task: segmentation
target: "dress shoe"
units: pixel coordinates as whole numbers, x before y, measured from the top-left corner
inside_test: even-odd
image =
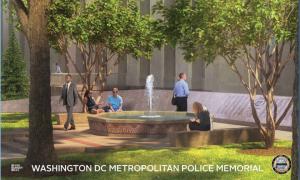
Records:
[[[75,130],[76,129],[75,126],[71,126],[68,130]]]

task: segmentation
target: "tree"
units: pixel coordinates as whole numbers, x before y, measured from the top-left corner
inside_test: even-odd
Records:
[[[28,86],[29,84],[26,71],[26,65],[24,60],[22,57],[22,53],[17,40],[16,37],[14,25],[13,20],[14,22],[12,13],[10,13],[9,18],[9,26],[11,27],[9,33],[9,38],[8,47],[4,55],[3,60],[1,66],[2,66],[1,83],[1,99],[4,100],[8,100],[15,99],[24,98],[28,96]]]
[[[113,65],[117,65],[124,55],[130,54],[136,57],[144,57],[150,59],[154,47],[159,47],[161,43],[160,32],[154,31],[154,20],[148,16],[143,16],[138,9],[136,1],[110,0],[105,1],[101,0],[97,0],[82,4],[75,0],[58,0],[53,3],[49,10],[49,18],[48,29],[52,46],[65,56],[66,62],[70,62],[75,68],[80,78],[83,85],[81,92],[81,102],[85,90],[92,90],[96,84],[100,85],[99,89],[103,90],[107,77],[111,72],[108,65],[111,61]],[[80,51],[83,62],[83,74],[75,62],[70,53],[70,45],[75,45]],[[91,76],[95,73],[95,77]]]
[[[293,60],[295,56],[295,45],[297,0],[270,0],[266,1],[254,0],[249,1],[241,0],[212,0],[210,1],[198,0],[192,2],[188,0],[177,0],[174,5],[168,8],[159,3],[155,6],[155,11],[164,17],[160,20],[160,27],[171,44],[179,44],[184,52],[185,59],[189,61],[193,61],[200,58],[209,64],[219,55],[224,59],[231,69],[237,76],[249,95],[253,119],[258,127],[262,136],[264,139],[266,148],[272,147],[274,142],[275,132],[291,107],[293,102],[293,97],[280,115],[275,98],[276,86],[281,74],[287,63]],[[261,94],[264,100],[265,106],[265,118],[259,116],[255,105],[257,94]],[[266,124],[264,126],[262,119],[265,119]],[[246,76],[241,72],[247,72]]]
[[[30,82],[29,105],[29,141],[27,154],[25,162],[27,164],[41,164],[50,163],[56,161],[56,156],[53,143],[53,136],[51,118],[51,99],[50,76],[50,49],[47,31],[47,20],[46,11],[50,4],[51,0],[29,0],[25,1],[19,0],[12,0],[13,5],[20,24],[20,28],[26,37],[29,45],[30,57]]]
[[[297,36],[297,50],[295,62],[295,70],[294,89],[294,102],[293,106],[292,123],[292,137],[293,141],[292,146],[292,168],[291,179],[299,179],[299,147],[299,122],[299,99],[299,79],[299,61],[300,55],[299,57],[300,45],[299,47],[300,41],[300,29],[299,22],[298,20]],[[298,6],[298,19],[300,18],[300,6]]]
[[[292,146],[292,172],[291,174],[292,178],[290,179],[299,179],[298,176],[299,159],[298,144],[299,137],[298,128],[298,123],[300,122],[296,122],[299,120],[298,113],[299,115],[299,104],[298,106],[299,98],[299,90],[298,86],[299,82],[299,70],[298,68],[299,58],[298,56],[299,48],[298,46],[297,58],[295,61],[295,70],[294,89],[294,102],[293,106],[292,123],[292,137],[293,141]],[[298,37],[299,39],[299,34]]]

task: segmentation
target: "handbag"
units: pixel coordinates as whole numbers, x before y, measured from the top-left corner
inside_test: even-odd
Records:
[[[173,94],[171,102],[172,105],[177,105],[176,100],[175,94]]]

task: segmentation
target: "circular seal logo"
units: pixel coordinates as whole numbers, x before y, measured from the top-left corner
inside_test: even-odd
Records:
[[[285,155],[279,155],[275,157],[272,162],[272,166],[274,171],[279,174],[284,174],[288,172],[290,170],[291,166],[291,160]]]

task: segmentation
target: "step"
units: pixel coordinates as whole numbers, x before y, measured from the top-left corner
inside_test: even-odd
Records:
[[[1,135],[1,141],[4,142],[8,142],[12,141],[15,137],[28,137],[28,130],[20,130],[16,129],[18,130],[13,130],[6,132],[2,132]]]
[[[15,138],[12,140],[13,142],[21,144],[26,147],[28,146],[28,141],[29,141],[28,137],[18,137],[20,138]],[[57,140],[54,139],[54,144],[57,144]]]
[[[88,127],[79,127],[81,128],[76,128],[76,130],[71,130],[65,131],[63,128],[59,129],[53,131],[54,137],[55,139],[56,135],[58,137],[62,136],[77,135],[90,134],[90,131]]]
[[[68,144],[54,144],[55,150],[57,154],[75,153],[78,153],[85,152],[85,148],[87,147],[81,146],[72,146],[71,144],[71,146]]]
[[[27,147],[22,144],[12,141],[10,142],[2,142],[1,144],[2,148],[1,146],[2,149],[5,148],[10,152],[15,153],[25,154],[24,155],[27,153]]]
[[[85,124],[83,125],[88,125],[88,118],[87,118],[89,114],[90,113],[74,112],[73,115],[74,120],[76,125]],[[64,125],[65,121],[66,123],[67,117],[67,113],[57,113],[55,116],[57,121],[57,125]]]
[[[23,145],[26,146],[28,145],[28,137],[15,137],[14,139],[13,137],[13,142],[15,142]]]
[[[2,142],[1,145],[3,149],[7,149],[8,152],[13,153],[19,153],[25,155],[26,155],[27,151],[27,147],[23,144],[24,142],[19,143],[19,142],[12,141],[10,142]],[[85,148],[87,147],[81,146],[71,146],[68,144],[54,144],[55,150],[57,154],[75,153],[85,152]]]
[[[76,124],[76,129],[88,129],[89,128],[89,124]],[[64,126],[62,125],[53,125],[53,130],[64,130]]]

